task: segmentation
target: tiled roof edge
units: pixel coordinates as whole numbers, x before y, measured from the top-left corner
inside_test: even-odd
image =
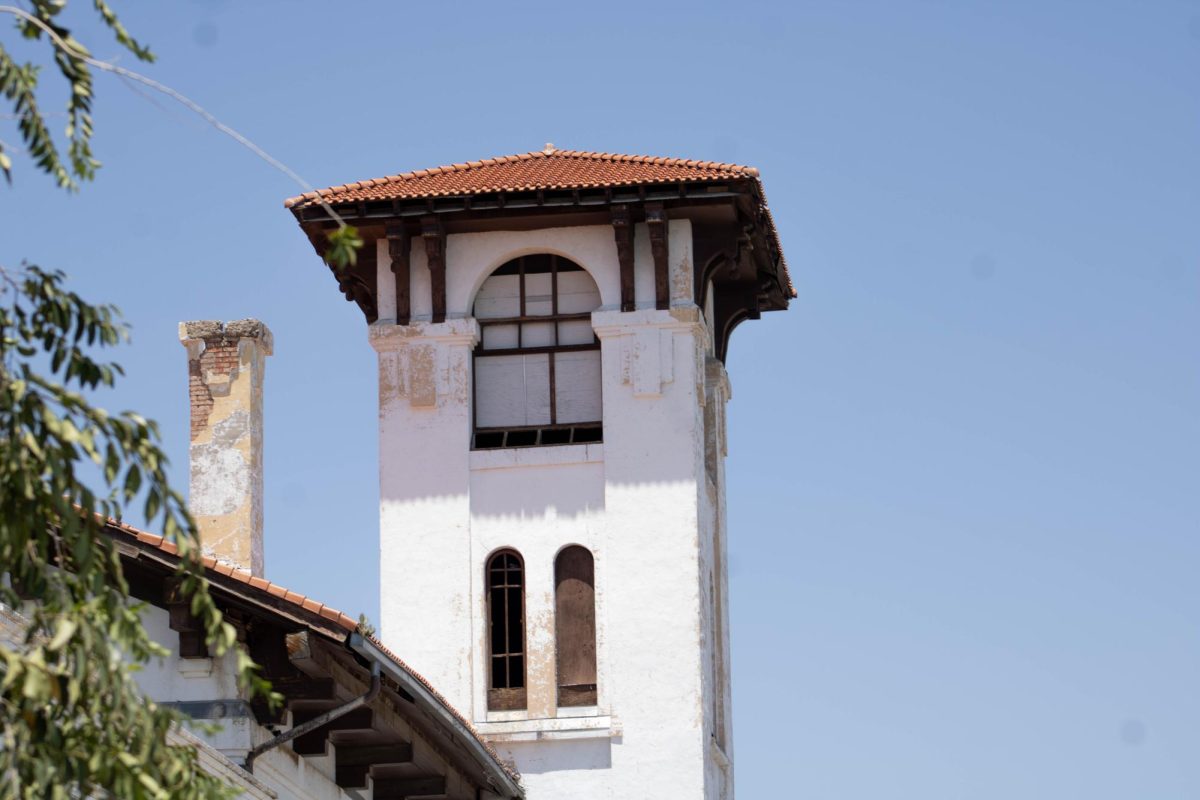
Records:
[[[300,609],[328,620],[349,633],[358,629],[358,622],[346,614],[308,597],[304,596],[249,572],[223,563],[210,556],[201,556],[201,562],[205,569],[242,583],[254,590],[265,592]],[[147,532],[111,518],[103,518],[104,525],[133,537],[138,541],[173,556],[179,555],[177,545],[161,536]]]
[[[723,171],[735,176],[759,178],[760,174],[757,168],[729,163],[689,159],[567,150],[554,150],[549,152],[537,151],[412,171],[330,187],[288,198],[284,202],[285,208],[291,208],[302,203],[315,202],[340,192],[401,182],[412,179],[452,172],[463,172],[504,163],[553,158],[571,158],[620,163],[640,163],[665,166],[676,166]]]
[[[522,775],[502,759],[492,744],[481,735],[472,723],[468,720],[424,677],[410,666],[373,635],[362,634],[374,647],[420,684],[467,730],[474,736],[502,770],[515,781],[520,782]]]
[[[205,568],[238,581],[257,591],[264,591],[301,609],[318,615],[335,623],[349,634],[358,631],[358,623],[348,615],[243,570],[230,567],[209,556],[202,556],[201,560]],[[516,781],[520,781],[520,774],[503,761],[492,745],[483,738],[469,721],[427,680],[373,636],[362,634],[375,646],[416,681],[426,688],[433,697],[457,720],[470,731],[503,771]],[[178,549],[175,544],[161,536],[144,531],[114,519],[100,517],[101,521],[109,528],[133,537],[139,542],[150,546],[172,556],[178,556]]]
[[[765,188],[762,183],[761,179],[756,179],[762,209],[766,216],[771,233],[779,255],[779,264],[783,273],[783,281],[789,299],[794,299],[798,297],[798,292],[794,286],[783,250],[782,243],[765,194]]]

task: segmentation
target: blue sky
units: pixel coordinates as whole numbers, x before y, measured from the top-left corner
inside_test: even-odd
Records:
[[[731,345],[729,494],[737,784],[742,797],[883,798],[1182,798],[1200,795],[1200,143],[1200,3],[1175,0],[1128,2],[927,2],[498,4],[121,2],[126,24],[161,56],[146,72],[189,95],[319,186],[501,154],[558,147],[735,161],[760,167],[800,296],[789,310],[740,327]],[[358,311],[343,300],[281,203],[296,186],[167,100],[148,101],[110,76],[97,77],[96,148],[105,165],[96,183],[69,197],[18,160],[15,188],[0,193],[0,264],[27,259],[69,271],[86,295],[117,301],[134,327],[134,344],[121,355],[130,377],[106,402],[160,419],[178,483],[186,485],[186,363],[174,329],[179,319],[262,317],[277,336],[267,386],[267,565],[271,578],[350,612],[378,613],[374,359]],[[79,31],[100,58],[118,53],[86,23]],[[46,108],[61,108],[63,90],[47,76]],[[0,138],[13,142],[11,121],[0,120]]]

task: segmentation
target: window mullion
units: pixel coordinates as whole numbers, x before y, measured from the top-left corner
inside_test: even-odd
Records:
[[[585,340],[581,335],[583,321],[590,322],[591,314],[577,309],[599,306],[599,289],[574,275],[583,271],[571,261],[550,253],[516,257],[495,271],[508,277],[485,295],[489,301],[488,311],[501,313],[478,320],[485,334],[475,351],[476,358],[497,358],[484,369],[477,361],[473,384],[473,449],[484,449],[595,442],[601,442],[598,398],[579,395],[582,385],[594,393],[595,357],[584,354],[601,349],[593,329]],[[564,307],[562,279],[567,279],[570,291],[589,292],[597,298],[590,306],[571,293],[569,311]],[[569,353],[563,364],[565,396],[560,404],[558,394],[559,353]],[[511,277],[517,277],[518,308],[512,309]],[[531,384],[534,371],[539,384],[545,382],[546,398]],[[503,389],[515,396],[484,395],[486,391]],[[530,274],[535,276],[536,297],[529,293]],[[543,335],[546,324],[553,330],[550,336]],[[581,417],[594,415],[598,418],[584,421]],[[535,397],[538,412],[532,415]],[[550,302],[544,303],[547,288]],[[567,278],[559,274],[570,269]],[[546,272],[550,286],[544,285]],[[532,303],[539,305],[535,315]],[[526,332],[534,338],[527,342]]]
[[[555,366],[555,351],[548,352],[548,379],[549,385],[548,389],[550,408],[550,425],[557,425],[556,379]]]
[[[519,299],[519,316],[522,318],[526,317],[526,289],[525,260],[523,256],[518,259],[518,277]],[[524,324],[518,324],[517,329],[517,345],[519,349],[523,344],[523,336]]]

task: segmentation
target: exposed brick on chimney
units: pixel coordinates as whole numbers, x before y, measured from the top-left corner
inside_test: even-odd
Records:
[[[239,367],[238,340],[219,337],[204,337],[205,348],[198,359],[189,358],[188,368],[189,380],[189,393],[191,408],[191,439],[193,440],[206,429],[214,403],[210,386],[205,376],[219,375],[232,380],[236,379]]]
[[[270,330],[258,320],[242,320],[233,322],[199,321],[180,323],[179,336],[188,353],[188,389],[190,408],[190,433],[189,506],[199,526],[204,554],[259,575],[262,569],[262,385],[265,359],[274,349]]]

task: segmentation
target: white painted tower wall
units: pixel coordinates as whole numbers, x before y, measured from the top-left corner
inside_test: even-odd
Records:
[[[447,321],[431,323],[429,271],[419,236],[411,251],[413,323],[395,326],[394,281],[384,240],[379,243],[379,319],[369,330],[379,358],[382,636],[477,726],[521,770],[529,798],[731,798],[732,787],[723,488],[724,417],[729,391],[724,368],[713,356],[704,313],[693,301],[692,226],[686,219],[669,222],[670,310],[654,310],[653,262],[645,224],[636,226],[636,312],[619,312],[619,263],[610,225],[448,235],[446,245]],[[518,255],[553,252],[586,268],[599,286],[602,305],[591,318],[602,345],[603,443],[472,451],[471,360],[480,326],[469,316],[475,294],[493,270]],[[559,550],[574,543],[589,548],[595,559],[598,703],[595,707],[556,708],[554,562]],[[527,710],[487,711],[488,666],[485,562],[501,547],[515,548],[524,559],[526,588]]]

